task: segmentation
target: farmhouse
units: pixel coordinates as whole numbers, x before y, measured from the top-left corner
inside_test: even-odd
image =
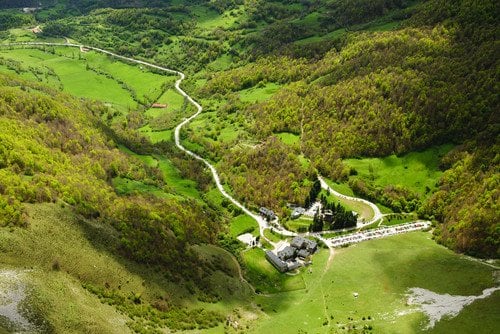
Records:
[[[259,210],[260,215],[267,219],[268,221],[276,219],[276,215],[275,215],[274,211],[271,210],[267,208],[263,207],[262,206]]]
[[[292,247],[288,246],[287,246],[278,252],[278,256],[281,260],[285,261],[294,258],[295,256],[296,249]]]
[[[329,223],[332,223],[333,221],[333,216],[334,218],[332,210],[325,210],[323,214],[323,220]]]
[[[297,236],[292,239],[292,240],[290,245],[298,250],[305,250],[311,254],[315,252],[317,249],[317,244],[315,241],[301,237],[302,236]]]
[[[292,212],[291,215],[291,219],[296,219],[300,217],[305,211],[305,209],[301,207],[295,207]]]
[[[40,7],[24,7],[23,9],[22,7],[22,12],[25,13],[33,13],[38,10],[43,9]]]

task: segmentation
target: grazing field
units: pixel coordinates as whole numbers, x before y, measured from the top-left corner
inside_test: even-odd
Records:
[[[267,83],[261,87],[260,86],[254,87],[240,91],[239,93],[241,101],[246,102],[260,102],[264,101],[268,99],[276,92],[281,88],[281,85],[274,83]]]
[[[141,191],[149,189],[153,191],[153,194],[163,197],[172,196],[172,192],[183,196],[198,199],[202,198],[199,191],[198,191],[196,182],[182,177],[181,173],[173,164],[170,160],[165,157],[160,156],[140,155],[135,153],[123,146],[119,146],[120,150],[139,159],[146,165],[152,167],[158,167],[162,172],[168,191],[164,192],[160,189],[156,187],[144,184],[140,182],[133,182],[129,180],[114,180],[115,186],[118,186],[118,190],[127,193],[134,190]]]
[[[288,145],[292,145],[299,144],[300,142],[300,136],[295,134],[286,132],[276,134],[276,135],[282,142]]]
[[[286,240],[288,238],[276,232],[271,228],[272,229],[265,229],[264,232],[264,236],[272,242],[278,242],[282,240]]]
[[[8,49],[4,48],[0,49],[0,58],[10,59],[19,64],[24,77],[45,82],[68,93],[77,96],[101,101],[113,106],[122,113],[139,106],[138,102],[148,104],[161,96],[165,85],[172,84],[175,77],[152,73],[144,68],[115,60],[109,57],[92,51],[81,53],[77,48],[63,47],[56,48],[46,48],[50,53],[37,49]],[[8,66],[2,65],[4,69]]]
[[[304,229],[307,231],[309,227],[313,222],[313,220],[312,219],[298,218],[300,219],[295,219],[287,221],[286,224],[287,229],[294,231],[298,231],[300,229]]]
[[[436,188],[436,184],[442,174],[438,167],[440,162],[441,157],[452,149],[453,145],[442,145],[425,150],[421,152],[412,152],[400,157],[393,155],[382,158],[349,159],[342,161],[348,166],[356,170],[358,174],[351,178],[360,178],[379,186],[396,185],[401,185],[423,196]]]
[[[254,219],[247,215],[239,215],[231,220],[230,227],[230,234],[235,237],[241,234],[246,233],[250,233],[255,236],[259,236],[259,227],[257,223]]]
[[[329,194],[324,189],[320,193],[325,195],[329,201],[334,201],[335,203],[339,203],[348,210],[356,212],[358,215],[358,217],[365,221],[368,221],[373,218],[374,214],[373,209],[368,205],[362,202],[348,199],[340,197],[338,197],[331,193]],[[338,184],[333,182],[329,180],[325,180],[331,188],[342,194],[355,197],[351,189],[347,185],[343,184]]]
[[[480,295],[483,289],[495,286],[494,274],[495,269],[453,253],[431,240],[431,234],[423,231],[406,234],[367,242],[336,250],[331,265],[327,264],[328,251],[324,250],[313,256],[313,264],[311,270],[302,268],[303,288],[285,293],[257,296],[256,301],[269,317],[260,318],[252,327],[251,333],[274,333],[277,327],[283,332],[329,333],[334,332],[342,333],[362,331],[377,333],[420,333],[427,324],[427,318],[414,306],[408,306],[406,302],[408,289],[414,287],[421,287],[440,294],[465,295]],[[457,317],[440,321],[431,332],[440,333],[494,333],[500,325],[498,314],[500,303],[500,292],[496,293],[486,299],[477,301],[466,307]],[[254,250],[253,256],[245,255],[247,261],[252,260],[252,271],[269,266],[257,257],[259,250]],[[272,275],[264,269],[259,269],[262,276],[251,277],[254,284],[260,284],[265,274]],[[288,279],[287,275],[281,276]]]

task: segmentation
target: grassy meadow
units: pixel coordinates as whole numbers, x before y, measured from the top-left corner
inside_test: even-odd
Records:
[[[269,270],[271,265],[258,262],[260,258],[252,258],[260,250],[244,253],[245,260],[252,259],[251,283],[269,282],[268,291],[280,286],[285,291],[293,279],[296,284],[302,278],[302,288],[269,295],[265,294],[256,296],[256,302],[268,316],[261,318],[251,326],[250,333],[274,333],[278,327],[282,333],[344,333],[362,331],[377,333],[420,333],[427,324],[425,316],[407,303],[405,294],[410,287],[421,287],[440,294],[465,295],[480,295],[483,289],[495,286],[493,268],[458,255],[435,243],[431,238],[431,233],[416,232],[367,242],[336,250],[332,262],[328,263],[329,252],[325,249],[314,255],[311,269],[303,269],[300,276],[281,275],[285,282],[276,279]],[[498,309],[500,302],[500,292],[486,299],[477,301],[466,307],[457,317],[440,321],[430,333],[493,333],[500,324]],[[359,297],[355,298],[352,293],[358,293]],[[259,275],[270,275],[267,279]],[[298,288],[299,283],[292,286]],[[480,327],[477,319],[481,319]]]
[[[259,236],[259,227],[257,223],[254,219],[247,215],[240,215],[233,218],[230,223],[230,235],[234,237],[246,233],[250,233],[255,236]]]
[[[347,159],[343,161],[347,166],[356,170],[358,174],[351,178],[360,178],[372,182],[376,185],[380,186],[395,185],[401,185],[417,193],[424,197],[430,190],[434,190],[437,182],[442,174],[438,167],[441,157],[452,149],[453,145],[442,145],[419,152],[412,152],[400,157],[393,155],[387,157],[377,158]]]
[[[18,48],[12,49],[0,48],[0,57],[12,60],[17,63],[23,77],[34,80],[44,82],[75,96],[101,101],[106,103],[122,113],[138,108],[140,102],[144,104],[154,102],[159,98],[162,102],[172,97],[172,93],[164,93],[164,87],[173,84],[175,77],[154,73],[141,66],[130,65],[101,54],[91,51],[83,53],[76,48],[64,47],[46,47],[46,51],[30,48]],[[8,72],[14,70],[5,65],[0,65],[0,70]],[[176,104],[177,100],[170,103]]]

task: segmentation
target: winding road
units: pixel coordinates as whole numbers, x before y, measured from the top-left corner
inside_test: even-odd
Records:
[[[28,46],[50,46],[73,47],[82,50],[93,50],[125,61],[142,65],[179,76],[175,83],[175,89],[197,109],[196,113],[185,119],[175,127],[174,136],[175,144],[179,149],[195,159],[204,163],[206,167],[210,170],[217,188],[223,196],[258,223],[261,237],[274,245],[271,241],[266,238],[264,234],[265,229],[271,228],[267,221],[257,214],[251,211],[228,193],[224,188],[220,180],[220,176],[215,168],[210,162],[183,146],[180,139],[180,133],[182,128],[198,116],[203,110],[202,106],[189,95],[181,88],[181,83],[186,77],[184,73],[179,71],[157,65],[144,61],[120,55],[100,48],[80,44],[70,43],[66,38],[66,43],[38,42],[24,42],[0,44],[0,47]],[[328,190],[337,197],[348,200],[361,202],[368,206],[373,210],[374,214],[373,218],[369,221],[360,226],[368,225],[379,220],[384,216],[376,205],[364,199],[347,196],[336,191],[329,186],[322,177],[318,175],[322,188]],[[285,229],[277,223],[272,227],[275,232],[287,236],[294,236],[298,234]],[[328,246],[330,253],[329,263],[333,257],[333,248],[328,240],[322,237],[320,233],[315,233],[314,236]]]
[[[264,233],[264,229],[269,228],[268,222],[259,215],[252,212],[228,193],[224,188],[220,181],[220,177],[214,166],[205,159],[184,147],[181,143],[180,136],[180,132],[183,127],[199,115],[203,110],[202,106],[183,90],[180,86],[185,77],[184,73],[179,71],[160,66],[144,61],[124,56],[99,48],[80,44],[68,43],[34,42],[21,42],[15,43],[0,44],[0,46],[50,46],[73,47],[80,49],[84,49],[93,50],[113,57],[159,70],[180,76],[175,83],[175,89],[194,106],[196,107],[197,112],[177,125],[174,132],[175,144],[179,149],[195,159],[204,163],[210,170],[216,185],[221,194],[253,219],[259,224],[260,235],[265,238]],[[278,232],[288,235],[294,235],[293,232],[278,229],[274,229]]]
[[[330,191],[334,196],[348,200],[360,202],[368,206],[373,210],[374,214],[373,218],[367,222],[363,224],[357,226],[358,228],[367,225],[369,225],[379,220],[384,216],[381,212],[379,208],[373,203],[364,199],[355,197],[348,196],[340,193],[331,188],[322,177],[323,176],[318,175],[318,178],[323,189]]]

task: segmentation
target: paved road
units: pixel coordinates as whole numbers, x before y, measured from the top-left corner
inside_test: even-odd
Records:
[[[340,193],[331,188],[319,174],[318,177],[322,188],[328,190],[337,197],[346,199],[348,200],[360,202],[365,204],[366,205],[370,206],[374,213],[374,217],[369,221],[364,223],[365,224],[360,224],[357,226],[358,228],[367,225],[371,224],[381,219],[384,215],[381,213],[379,208],[373,203],[364,199],[355,197],[351,197]]]

